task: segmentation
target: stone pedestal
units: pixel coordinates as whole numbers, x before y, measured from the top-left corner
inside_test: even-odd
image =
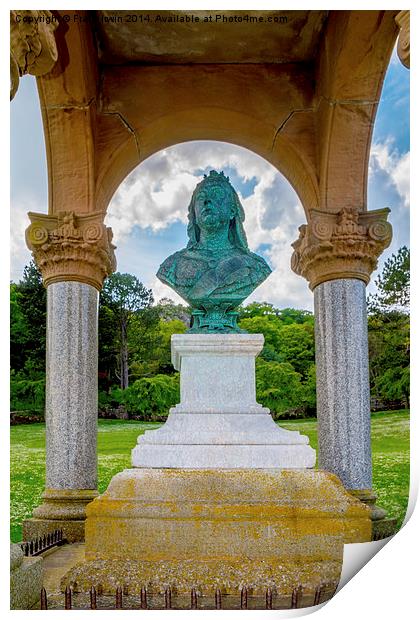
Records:
[[[189,593],[192,587],[210,595],[218,586],[227,594],[237,594],[244,585],[263,595],[269,586],[288,597],[299,584],[312,592],[323,583],[337,584],[340,577],[344,542],[365,542],[372,536],[369,509],[345,490],[341,482],[332,474],[311,469],[315,463],[315,452],[298,432],[288,432],[276,426],[266,409],[257,404],[255,398],[255,357],[263,346],[263,336],[253,334],[211,335],[186,334],[172,336],[172,357],[174,365],[181,372],[181,403],[172,409],[165,425],[140,437],[132,455],[133,468],[116,475],[103,495],[88,505],[86,525],[86,562],[65,576],[61,586],[70,585],[77,590],[87,590],[93,585],[102,584],[105,592],[114,592],[117,585],[125,585],[131,593],[139,593],[143,586],[150,592],[161,592],[168,584],[178,593]]]
[[[97,421],[97,331],[98,291],[91,285],[78,282],[67,281],[49,284],[47,291],[47,333],[46,388],[46,488],[41,505],[34,510],[33,517],[23,523],[23,535],[26,540],[40,536],[55,529],[63,529],[63,536],[72,542],[84,539],[85,506],[97,496],[97,457],[96,453]]]
[[[289,431],[279,428],[272,418],[268,410],[256,402],[255,373],[255,358],[263,347],[264,339],[261,334],[228,334],[218,335],[179,334],[172,337],[172,362],[175,368],[180,371],[181,391],[181,403],[171,409],[166,423],[159,429],[147,432],[138,438],[138,445],[132,450],[132,463],[134,467],[192,468],[197,469],[224,468],[300,468],[315,467],[316,453],[309,445],[309,439],[296,431]]]
[[[71,570],[62,581],[62,589],[68,584],[80,591],[87,590],[93,585],[102,584],[105,592],[114,593],[117,585],[125,585],[130,593],[139,593],[143,586],[151,593],[162,592],[168,584],[177,593],[189,593],[194,586],[202,594],[213,594],[218,586],[225,594],[237,594],[245,584],[255,594],[264,594],[267,587],[272,587],[276,593],[290,595],[295,587],[302,585],[306,591],[313,590],[322,583],[338,583],[341,571],[343,543],[370,541],[371,525],[368,508],[345,491],[340,481],[330,473],[310,470],[214,469],[205,470],[136,468],[123,471],[114,477],[106,492],[87,507],[86,536],[86,562]]]

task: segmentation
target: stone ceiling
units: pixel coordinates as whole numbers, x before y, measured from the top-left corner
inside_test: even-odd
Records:
[[[308,62],[314,58],[328,11],[219,11],[93,11],[93,17],[100,61],[104,64],[132,64],[247,63],[275,63]],[[212,16],[212,20],[205,23],[204,18]]]

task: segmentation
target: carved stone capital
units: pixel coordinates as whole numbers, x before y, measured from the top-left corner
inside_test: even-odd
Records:
[[[54,282],[69,281],[75,281],[87,283],[101,291],[104,279],[116,269],[116,261],[114,253],[115,247],[112,243],[112,230],[103,224],[104,212],[98,212],[82,215],[69,211],[65,211],[52,215],[39,214],[34,212],[27,213],[32,223],[26,230],[26,241],[42,274],[45,286]]]
[[[361,212],[351,209],[345,208],[337,213],[313,210],[309,224],[299,227],[300,238],[292,244],[294,251],[291,261],[292,270],[307,279],[312,290],[319,284],[326,281],[335,279],[350,278],[360,279],[368,284],[371,273],[377,268],[377,259],[384,249],[389,246],[392,238],[392,226],[386,221],[390,210],[387,208],[379,210]]]
[[[57,61],[58,55],[54,32],[58,25],[58,19],[48,10],[11,10],[10,15],[10,100],[15,96],[19,83],[19,78],[25,74],[42,75],[49,72]]]
[[[397,51],[399,58],[401,62],[406,68],[410,68],[410,10],[403,10],[396,15],[395,20],[400,29],[398,40]]]

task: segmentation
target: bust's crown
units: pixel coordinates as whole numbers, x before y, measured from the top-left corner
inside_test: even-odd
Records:
[[[229,177],[224,175],[224,173],[222,170],[219,174],[216,170],[211,170],[208,176],[204,173],[204,178],[202,182],[209,183],[215,183],[224,182],[230,185],[229,181]]]

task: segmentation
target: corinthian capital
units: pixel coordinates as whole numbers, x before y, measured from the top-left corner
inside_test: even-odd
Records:
[[[309,224],[300,226],[299,230],[300,234],[299,239],[292,244],[294,251],[291,262],[292,270],[307,279],[312,290],[319,284],[328,280],[347,278],[362,279],[367,285],[371,274],[377,267],[377,259],[384,249],[390,244],[392,237],[392,228],[387,219],[390,210],[386,208],[380,210],[361,212],[351,209],[345,208],[336,213],[313,210]]]
[[[398,13],[395,18],[396,23],[400,27],[400,31],[398,39],[397,51],[399,58],[401,62],[406,68],[410,68],[410,10],[403,10]]]
[[[103,224],[104,212],[98,212],[82,215],[70,211],[66,211],[51,215],[40,214],[31,212],[27,213],[32,223],[26,230],[26,241],[42,274],[45,286],[52,283],[71,280],[89,284],[101,291],[104,279],[116,269],[116,261],[114,253],[115,247],[112,243],[112,230]]]
[[[19,78],[25,74],[42,75],[49,72],[57,60],[58,54],[54,34],[59,22],[49,10],[11,10],[10,15],[10,100],[15,96],[19,83]]]

